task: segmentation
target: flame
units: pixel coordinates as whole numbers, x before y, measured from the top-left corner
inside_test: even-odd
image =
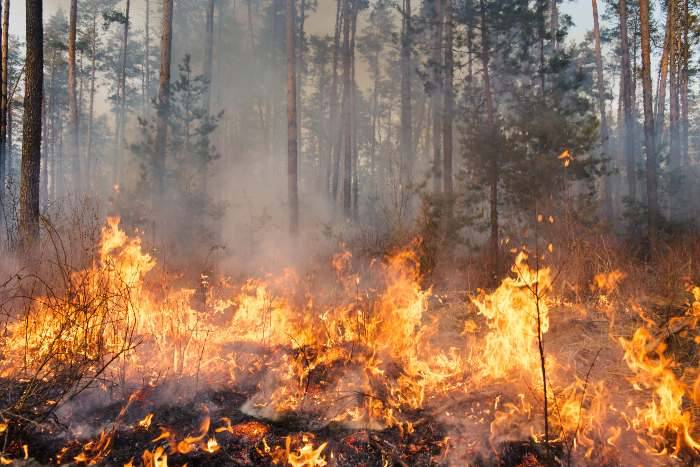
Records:
[[[137,422],[137,426],[144,429],[148,429],[150,426],[152,422],[154,415],[153,413],[149,413],[141,420]]]
[[[93,465],[98,464],[108,455],[111,450],[113,432],[108,432],[102,431],[96,440],[91,440],[84,445],[81,453],[74,457],[75,462]]]
[[[549,328],[549,302],[547,295],[551,289],[551,273],[549,267],[538,270],[530,268],[527,263],[528,256],[524,251],[517,255],[512,271],[514,277],[507,277],[493,293],[488,295],[484,293],[472,299],[480,314],[486,318],[489,331],[485,337],[481,360],[481,376],[485,378],[501,378],[511,376],[515,370],[528,377],[531,381],[536,382],[541,370],[541,364],[537,348],[538,331],[537,326],[537,317],[539,313],[541,333],[545,334]]]
[[[220,448],[220,447],[216,439],[217,438],[212,437],[207,440],[207,442],[206,446],[204,450],[209,453],[213,453],[217,452]]]
[[[627,275],[623,272],[618,270],[614,270],[607,273],[600,273],[594,276],[592,286],[594,290],[598,290],[606,294],[609,294],[616,290],[619,284]]]
[[[148,450],[145,450],[142,456],[143,467],[167,467],[168,463],[167,461],[168,457],[163,448],[159,446],[152,452]]]
[[[621,337],[619,341],[624,351],[624,360],[635,375],[629,380],[640,390],[652,390],[652,399],[645,406],[636,408],[636,415],[632,422],[635,428],[652,439],[655,444],[647,444],[647,449],[653,452],[660,453],[664,451],[665,441],[663,434],[667,430],[676,434],[674,453],[678,453],[683,445],[696,450],[700,450],[700,445],[691,434],[694,426],[691,412],[684,409],[684,399],[688,397],[688,390],[677,377],[673,370],[676,365],[672,358],[665,355],[666,347],[665,343],[658,343],[652,351],[648,348],[655,342],[647,328],[639,328],[629,341]]]
[[[66,297],[37,297],[23,318],[8,323],[0,367],[0,377],[21,381],[33,378],[46,381],[76,360],[93,363],[113,361],[99,374],[107,380],[128,382],[155,381],[165,377],[187,378],[233,387],[254,381],[255,389],[241,409],[250,415],[275,420],[290,414],[303,415],[319,428],[333,422],[366,430],[394,427],[401,438],[409,438],[420,428],[416,413],[443,414],[452,421],[466,419],[489,434],[464,441],[451,435],[450,450],[463,443],[467,450],[495,449],[506,440],[542,440],[542,386],[539,342],[582,315],[584,305],[554,294],[552,269],[532,266],[525,251],[518,253],[510,274],[493,292],[479,291],[459,313],[442,310],[443,296],[424,283],[419,260],[420,240],[371,263],[363,272],[354,271],[352,254],[346,250],[333,257],[320,278],[304,276],[293,270],[239,281],[201,274],[202,290],[177,287],[179,278],[158,265],[136,236],[129,236],[112,217],[102,230],[97,257],[86,269],[69,273],[73,287]],[[547,347],[545,364],[548,374],[551,441],[570,444],[576,454],[595,462],[612,450],[628,450],[630,438],[652,454],[680,454],[683,448],[700,451],[693,413],[700,400],[700,374],[697,369],[682,370],[663,344],[666,336],[651,333],[653,321],[637,303],[624,303],[646,321],[628,340],[614,336],[613,347],[621,346],[625,356],[605,363],[632,373],[629,382],[638,391],[622,404],[617,393],[631,387],[626,380],[584,376],[576,361],[559,348]],[[286,437],[283,446],[270,447],[267,439],[273,428],[258,420],[235,423],[223,417],[214,429],[207,409],[193,432],[163,425],[141,457],[144,466],[167,466],[167,456],[217,454],[231,437],[248,443],[274,463],[296,466],[322,466],[335,461],[324,454],[329,444],[316,442],[311,435]],[[133,401],[146,397],[146,389],[133,393],[112,427],[84,444],[73,458],[76,463],[95,464],[104,462],[112,447],[114,435]],[[591,285],[606,313],[623,308],[618,288],[627,273],[617,270],[596,275]],[[700,315],[700,287],[689,287],[694,299],[685,315],[668,319],[667,332],[693,337]],[[128,429],[150,430],[155,416],[150,413]],[[462,418],[458,401],[472,397]],[[554,217],[538,214],[538,222],[554,223]],[[665,435],[675,435],[675,447],[669,449]],[[62,450],[56,458],[75,454],[73,447]],[[10,428],[3,418],[0,434]],[[0,463],[13,462],[3,453]]]
[[[263,438],[264,449],[260,452],[269,455],[272,459],[273,464],[279,464],[288,465],[292,467],[322,467],[328,464],[322,453],[328,444],[324,443],[315,448],[307,435],[302,437],[303,446],[293,451],[291,447],[292,440],[290,436],[285,437],[285,444],[284,448],[280,447],[270,448]]]

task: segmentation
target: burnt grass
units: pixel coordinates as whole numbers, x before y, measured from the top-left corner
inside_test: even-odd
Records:
[[[379,431],[345,428],[334,423],[316,430],[308,430],[309,420],[291,415],[276,421],[258,419],[244,413],[241,408],[249,396],[234,390],[204,390],[186,402],[157,403],[159,388],[153,388],[151,393],[131,404],[120,419],[119,414],[125,402],[117,402],[80,414],[81,422],[97,428],[93,436],[83,439],[76,439],[68,435],[69,427],[53,423],[23,426],[20,433],[16,431],[6,450],[21,460],[23,443],[29,445],[30,460],[23,465],[36,465],[77,464],[73,460],[82,450],[85,443],[98,437],[99,429],[114,430],[108,454],[97,465],[122,466],[132,460],[134,466],[140,465],[143,452],[147,449],[152,452],[160,445],[168,455],[168,466],[274,466],[272,457],[264,452],[263,437],[270,448],[285,446],[285,437],[291,437],[293,450],[300,447],[304,436],[317,447],[324,442],[328,443],[322,454],[331,466],[413,466],[448,465],[446,430],[439,422],[422,412],[404,413],[409,419],[419,420],[412,433],[402,432],[397,428],[390,428]],[[498,454],[489,459],[483,458],[473,461],[477,466],[555,465],[545,460],[561,456],[561,450],[555,446],[545,447],[532,442],[524,441],[504,444]],[[161,434],[161,427],[170,429],[181,441],[185,436],[198,434],[201,422],[208,414],[212,420],[208,437],[214,435],[221,449],[212,454],[196,448],[187,455],[169,452],[167,441],[152,442]],[[214,433],[214,429],[221,426],[221,417],[228,417],[235,433],[225,431]],[[149,413],[154,413],[153,422],[147,430],[136,425]],[[264,433],[247,433],[234,428],[248,426],[263,427]]]

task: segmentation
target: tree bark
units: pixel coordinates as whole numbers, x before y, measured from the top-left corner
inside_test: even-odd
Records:
[[[667,18],[665,36],[662,54],[659,67],[659,77],[657,85],[657,94],[655,106],[655,128],[657,135],[657,144],[661,144],[664,124],[665,106],[669,61],[669,57],[672,37],[671,32],[673,22],[672,17],[673,13],[672,8],[672,2],[669,1],[667,7]]]
[[[597,97],[600,116],[600,134],[602,151],[604,155],[609,155],[609,132],[607,120],[605,101],[605,86],[602,57],[599,20],[597,0],[592,0],[592,6],[594,25],[594,41],[595,57],[597,77]],[[608,222],[612,221],[613,216],[612,187],[612,181],[610,175],[604,175],[604,216]]]
[[[337,198],[339,181],[340,163],[340,147],[341,135],[337,112],[338,100],[338,52],[340,49],[340,36],[343,23],[345,19],[345,0],[337,0],[336,19],[334,37],[333,62],[333,70],[330,97],[330,126],[329,139],[330,149],[329,153],[330,163],[330,176],[329,181],[331,198],[334,203]]]
[[[86,163],[86,171],[88,187],[92,189],[93,183],[93,133],[94,111],[96,88],[96,66],[97,44],[97,18],[98,14],[97,5],[95,4],[92,13],[91,36],[91,48],[90,52],[91,56],[91,68],[88,117],[87,140]]]
[[[374,191],[375,195],[377,191],[377,183],[376,162],[377,136],[379,121],[379,88],[381,79],[380,56],[379,49],[376,49],[375,55],[368,65],[373,76],[371,107],[371,119],[370,160],[370,173],[373,181]]]
[[[19,230],[21,246],[25,252],[31,252],[37,245],[39,238],[39,213],[40,201],[39,197],[41,154],[42,110],[43,86],[43,17],[42,8],[43,0],[26,0],[26,56],[24,114],[19,213]]]
[[[556,50],[558,47],[558,37],[559,21],[559,17],[558,0],[550,0],[550,32],[552,39],[553,48]]]
[[[442,92],[443,88],[442,83],[442,15],[442,0],[431,0],[433,5],[432,17],[433,23],[433,30],[432,73],[431,94],[433,118],[433,148],[432,186],[434,194],[442,192],[441,180],[442,148]]]
[[[646,179],[648,218],[648,233],[650,244],[650,251],[652,258],[657,250],[658,206],[656,150],[653,113],[652,108],[651,53],[649,20],[650,22],[649,0],[640,0],[641,43],[642,55],[642,73],[645,143],[646,151]]]
[[[689,69],[690,53],[689,30],[690,17],[689,14],[689,0],[683,0],[682,13],[682,48],[680,56],[680,84],[679,88],[680,96],[680,118],[681,122],[680,127],[680,148],[682,163],[689,164],[689,118],[688,114],[689,98]]]
[[[343,161],[343,211],[345,219],[349,221],[352,215],[351,208],[352,154],[351,115],[351,63],[350,34],[352,15],[352,4],[353,0],[344,0],[343,45],[343,79],[344,83],[343,87],[342,110],[343,119],[342,127],[344,156]]]
[[[453,32],[453,25],[451,0],[445,0],[445,45],[444,64],[445,68],[444,91],[443,140],[443,190],[446,195],[449,206],[447,215],[451,215],[451,198],[453,191],[453,122],[454,94],[453,83],[454,79]]]
[[[679,108],[680,104],[679,99],[678,58],[679,52],[677,48],[678,34],[678,12],[676,0],[668,0],[670,5],[669,7],[671,26],[671,38],[669,54],[669,97],[670,101],[669,116],[669,161],[671,170],[678,170],[681,165],[680,149],[679,118]]]
[[[401,64],[401,126],[400,149],[402,164],[402,189],[405,189],[412,182],[414,158],[415,151],[414,151],[412,131],[412,84],[411,80],[412,68],[411,52],[412,44],[412,33],[411,0],[403,0],[403,9],[401,39]]]
[[[352,162],[352,218],[356,223],[359,219],[359,174],[357,169],[358,165],[357,136],[356,88],[355,54],[356,32],[357,25],[358,7],[357,3],[353,0],[353,5],[350,46],[351,68],[350,119]]]
[[[305,51],[306,39],[305,34],[306,0],[300,0],[299,24],[298,31],[298,42],[296,47],[298,60],[297,66],[296,93],[297,103],[296,107],[297,115],[297,135],[298,153],[303,153],[303,140],[301,136],[303,121],[302,109],[303,99],[303,88],[306,69],[305,62]]]
[[[214,31],[214,16],[215,0],[208,0],[206,14],[206,32],[205,39],[206,37],[205,52],[205,69],[204,74],[207,81],[209,83],[207,93],[205,97],[205,102],[208,116],[211,103],[211,90],[213,74],[213,53]]]
[[[82,183],[79,142],[79,116],[77,96],[76,53],[76,45],[78,10],[77,0],[71,0],[69,18],[68,51],[68,90],[69,120],[68,139],[69,147],[68,151],[71,157],[72,167],[73,185],[79,197],[82,193]]]
[[[298,168],[297,113],[296,105],[297,101],[296,70],[296,52],[295,41],[296,37],[295,16],[295,0],[286,0],[286,35],[287,69],[287,150],[288,158],[287,162],[288,176],[288,198],[290,213],[289,233],[294,236],[298,235],[299,225],[298,184]]]
[[[113,166],[113,181],[116,186],[121,185],[123,152],[125,140],[126,112],[126,72],[128,48],[128,37],[130,21],[130,0],[126,0],[125,15],[125,21],[123,31],[121,60],[119,82],[118,103],[116,141],[116,148]]]
[[[0,67],[0,209],[4,201],[5,189],[5,179],[7,163],[6,148],[7,122],[8,107],[7,102],[7,69],[6,55],[7,55],[5,38],[6,30],[8,26],[5,22],[3,17],[0,33],[2,37],[2,55]],[[0,13],[6,12],[4,7]]]
[[[497,280],[500,271],[499,254],[498,198],[499,168],[498,151],[492,151],[491,157],[490,178],[490,216],[489,263],[491,276],[494,281]],[[481,58],[483,73],[484,99],[485,99],[487,115],[487,130],[489,134],[495,134],[495,112],[491,87],[489,66],[490,58],[488,24],[486,12],[486,8],[484,0],[480,0],[481,26]]]
[[[623,130],[624,138],[623,142],[628,190],[628,197],[632,202],[636,201],[636,186],[637,182],[636,177],[636,160],[634,148],[634,132],[632,92],[632,83],[630,65],[629,46],[627,28],[627,13],[626,0],[619,0],[618,6],[619,10],[620,30],[621,61],[623,92],[622,97],[624,126]]]
[[[174,0],[163,0],[162,15],[161,58],[159,80],[158,109],[158,114],[156,140],[156,155],[153,166],[156,189],[155,194],[160,197],[165,193],[165,166],[166,148],[168,136],[168,126],[170,107],[170,90],[171,70],[172,48],[172,27],[174,4]]]
[[[150,65],[150,0],[145,0],[145,16],[144,45],[145,49],[144,70],[145,77],[144,96],[144,111],[147,113],[150,106],[150,80],[151,76]]]

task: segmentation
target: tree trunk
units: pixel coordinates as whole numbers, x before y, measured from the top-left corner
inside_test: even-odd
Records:
[[[4,21],[4,15],[0,33],[2,37],[2,56],[0,68],[0,209],[3,208],[5,189],[5,179],[7,163],[6,148],[7,122],[7,72],[6,68],[7,66],[5,57],[7,56],[5,37],[7,26]]]
[[[95,3],[92,14],[91,35],[91,69],[89,99],[88,124],[87,133],[86,170],[87,182],[90,189],[93,185],[93,135],[94,109],[96,89],[96,65],[97,43],[97,17],[98,13],[97,6]]]
[[[145,77],[144,96],[144,112],[148,113],[150,105],[150,80],[151,76],[150,65],[150,0],[145,0],[145,16],[144,45],[145,49],[144,70]]]
[[[671,46],[672,34],[671,36],[673,22],[672,18],[673,14],[672,3],[670,0],[667,6],[667,19],[665,36],[663,49],[659,67],[659,77],[657,87],[657,93],[655,113],[655,119],[656,143],[660,146],[662,143],[663,135],[665,108],[666,93],[669,63],[669,58]]]
[[[626,0],[619,0],[620,32],[621,60],[623,91],[622,95],[624,128],[624,138],[623,142],[628,190],[628,196],[631,202],[636,201],[636,160],[634,148],[634,132],[632,92],[632,83],[630,65],[629,46],[627,28],[627,13]]]
[[[414,151],[412,131],[412,85],[411,80],[412,68],[411,51],[412,43],[411,0],[403,0],[403,11],[401,37],[401,57],[401,133],[400,142],[402,186],[403,191],[412,182],[414,158]]]
[[[163,0],[162,15],[161,57],[159,81],[158,108],[158,115],[156,141],[156,157],[153,165],[155,182],[156,187],[155,194],[161,197],[165,192],[165,163],[169,115],[170,109],[170,90],[172,47],[172,24],[173,18],[174,0]]]
[[[43,81],[43,17],[42,8],[43,0],[26,0],[26,53],[24,115],[21,173],[19,217],[19,230],[21,246],[25,252],[30,252],[36,247],[39,239],[39,193],[40,181]]]
[[[214,16],[215,0],[207,0],[206,21],[205,67],[204,74],[207,81],[209,83],[207,93],[205,97],[205,103],[208,116],[211,103],[211,89],[213,74],[213,53],[214,31]]]
[[[440,193],[442,188],[441,184],[442,132],[442,58],[442,0],[432,0],[433,6],[432,18],[433,20],[433,48],[431,61],[432,71],[431,95],[433,118],[433,147],[432,187],[435,194]]]
[[[126,0],[125,15],[125,21],[123,31],[120,72],[118,86],[118,109],[116,117],[117,121],[116,126],[115,141],[115,149],[113,165],[113,182],[115,186],[121,185],[122,172],[123,152],[125,137],[126,113],[126,72],[128,48],[128,36],[130,20],[130,0]]]
[[[352,161],[352,218],[356,223],[359,219],[359,176],[358,172],[357,129],[356,94],[355,48],[358,8],[354,0],[353,5],[350,46],[351,68],[351,92],[350,96],[351,110],[350,122]]]
[[[351,123],[351,64],[350,33],[352,18],[352,4],[353,0],[344,0],[343,45],[343,77],[344,83],[343,88],[342,109],[343,121],[342,125],[344,158],[343,169],[343,212],[346,220],[351,220],[351,193],[352,171],[352,146]]]
[[[443,161],[443,190],[447,197],[447,201],[449,205],[447,215],[451,215],[451,206],[452,202],[451,198],[453,190],[453,120],[454,98],[453,82],[454,80],[453,29],[452,9],[451,0],[445,0],[445,38],[446,42],[445,47],[444,63],[445,67],[444,92],[443,144],[444,148]]]
[[[303,123],[302,107],[303,101],[303,90],[305,73],[306,69],[305,62],[305,56],[304,54],[306,41],[305,32],[306,0],[300,0],[299,22],[297,51],[298,61],[297,67],[296,92],[297,103],[296,107],[297,115],[297,135],[298,153],[303,153],[303,140],[301,136],[301,132]]]
[[[650,18],[649,5],[649,0],[640,0],[641,40],[644,121],[646,156],[646,175],[648,214],[648,233],[650,244],[650,253],[653,258],[657,248],[657,223],[658,209],[657,176],[656,149],[654,127],[654,119],[652,111],[652,107],[651,54],[649,22]]]
[[[599,21],[597,0],[592,0],[592,6],[594,25],[594,39],[595,57],[597,76],[597,84],[598,104],[600,115],[600,132],[602,152],[605,156],[609,156],[609,132],[607,120],[605,101],[605,86],[602,57]],[[604,216],[608,222],[612,221],[613,216],[612,201],[612,181],[610,175],[604,175]]]
[[[330,130],[329,134],[330,150],[329,156],[331,165],[330,182],[331,199],[335,202],[338,192],[340,165],[340,127],[337,114],[338,98],[338,52],[340,49],[340,35],[343,22],[345,19],[345,0],[337,0],[336,18],[334,38],[333,61],[333,69],[330,98]]]
[[[43,151],[41,165],[41,188],[40,197],[45,204],[49,198],[48,181],[48,164],[51,163],[52,169],[55,166],[52,154],[54,147],[51,127],[53,120],[49,117],[52,115],[53,97],[53,86],[55,71],[55,49],[50,59],[50,70],[44,84],[47,92],[42,101],[42,135]],[[52,176],[52,182],[54,177]]]
[[[669,160],[670,168],[675,171],[679,169],[681,164],[680,156],[679,133],[679,106],[678,53],[677,46],[678,35],[677,31],[678,27],[677,21],[678,15],[676,0],[669,0],[669,21],[671,21],[671,38],[669,54],[669,97],[670,101],[669,116]]]
[[[69,18],[68,51],[68,100],[69,108],[68,151],[71,157],[72,167],[73,185],[79,197],[82,193],[82,181],[80,163],[79,134],[79,116],[77,96],[76,53],[77,19],[77,0],[71,0]]]
[[[299,223],[298,186],[298,165],[297,116],[296,105],[297,101],[296,90],[296,53],[295,40],[296,36],[295,19],[295,0],[286,0],[286,35],[287,69],[287,150],[288,158],[287,162],[288,176],[288,198],[290,213],[290,222],[289,226],[290,234],[294,236],[298,235]]]
[[[550,32],[552,39],[553,48],[556,50],[558,47],[558,37],[559,21],[559,17],[558,0],[550,0]]]
[[[500,271],[499,258],[499,236],[498,213],[498,196],[499,170],[498,151],[492,151],[492,157],[490,175],[490,237],[489,241],[490,245],[489,252],[490,273],[493,280],[496,281]],[[484,0],[480,0],[481,22],[481,59],[483,72],[484,90],[484,96],[486,104],[487,118],[487,131],[491,134],[495,134],[495,113],[491,88],[489,65],[490,57],[488,27],[485,4]]]
[[[689,98],[689,65],[690,57],[689,24],[690,20],[689,11],[689,0],[683,0],[682,13],[682,48],[680,56],[680,84],[679,88],[680,96],[680,118],[681,122],[680,127],[680,148],[682,164],[690,164],[689,153],[689,118],[688,114]]]
[[[251,51],[254,51],[255,47],[254,40],[254,33],[252,17],[252,0],[247,0],[247,21],[249,46]]]

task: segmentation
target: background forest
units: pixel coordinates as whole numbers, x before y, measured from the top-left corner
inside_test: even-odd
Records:
[[[225,243],[242,258],[249,249],[278,251],[287,231],[289,211],[298,210],[302,233],[323,238],[367,236],[391,242],[419,232],[432,249],[447,242],[448,259],[481,251],[495,273],[510,238],[515,242],[540,212],[567,218],[571,224],[604,227],[649,251],[648,170],[656,172],[651,221],[664,239],[697,226],[698,164],[698,6],[693,0],[652,2],[645,18],[637,0],[592,2],[595,29],[579,41],[569,38],[574,19],[562,13],[559,1],[446,1],[412,3],[343,1],[328,5],[309,0],[295,4],[293,50],[287,49],[285,1],[179,0],[169,18],[158,1],[81,0],[75,5],[76,39],[71,46],[69,8],[53,5],[54,14],[44,19],[44,48],[40,198],[42,215],[55,219],[90,199],[105,211],[120,213],[130,225],[146,230],[154,239],[205,252]],[[6,18],[12,3],[6,0],[4,38],[7,79],[1,135],[3,248],[13,248],[18,239],[25,45]],[[298,209],[288,195],[288,54],[295,60],[295,82]],[[645,22],[650,59],[652,140],[645,139]],[[166,119],[159,104],[164,88],[161,54],[165,45],[171,51]]]

